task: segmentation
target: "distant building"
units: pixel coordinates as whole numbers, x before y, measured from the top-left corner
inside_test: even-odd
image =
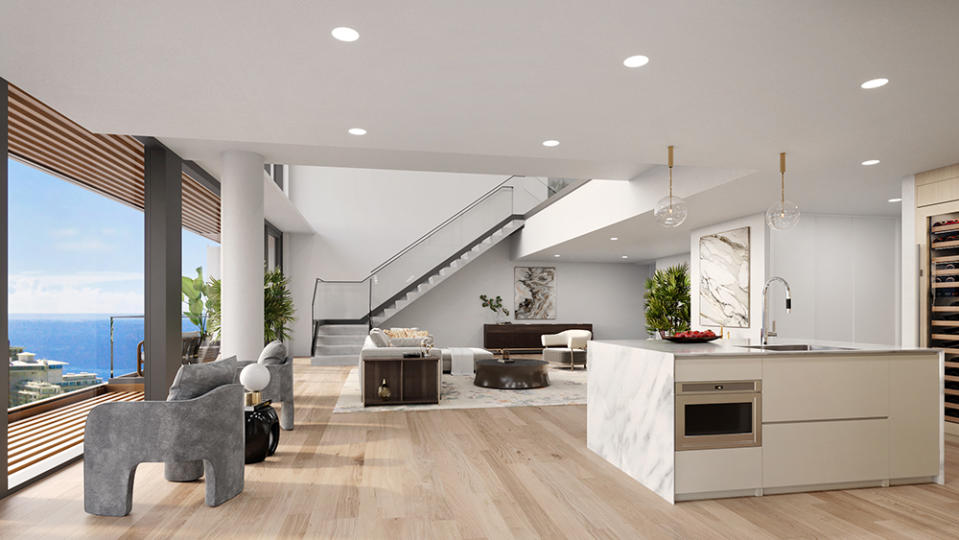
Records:
[[[11,360],[9,367],[9,407],[21,405],[103,383],[94,373],[63,373],[63,368],[69,363],[60,361],[43,359],[37,360],[35,354],[27,352],[18,352],[16,360]]]

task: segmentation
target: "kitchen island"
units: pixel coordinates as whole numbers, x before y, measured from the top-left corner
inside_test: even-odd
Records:
[[[944,481],[943,396],[943,354],[938,350],[789,339],[762,349],[744,341],[718,340],[710,343],[680,344],[659,340],[590,341],[588,349],[587,447],[670,502],[686,500]]]

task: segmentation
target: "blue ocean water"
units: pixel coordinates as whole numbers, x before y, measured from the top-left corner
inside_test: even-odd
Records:
[[[63,372],[93,372],[105,381],[110,375],[110,315],[100,314],[10,314],[8,327],[11,347],[23,347],[28,352],[35,353],[38,359],[47,359],[67,362]],[[136,346],[144,338],[144,322],[141,318],[118,318],[114,320],[114,373],[118,375],[136,371]],[[184,317],[183,332],[195,331],[196,327]]]

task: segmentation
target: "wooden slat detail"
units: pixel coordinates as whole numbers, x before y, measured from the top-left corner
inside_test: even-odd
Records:
[[[935,233],[939,233],[953,231],[959,231],[959,222],[954,224],[944,225],[935,226],[931,227],[931,232]]]
[[[16,472],[82,443],[86,419],[91,409],[97,405],[109,402],[119,402],[142,401],[144,397],[143,391],[134,392],[110,392],[58,409],[46,412],[30,418],[10,423],[8,428],[10,435],[8,451],[8,473]]]
[[[948,312],[955,313],[959,312],[959,306],[933,306],[932,309],[933,312]]]
[[[930,322],[932,326],[947,327],[959,327],[959,320],[934,320]]]
[[[949,240],[951,241],[933,242],[930,244],[931,249],[954,249],[959,247],[959,240]]]
[[[932,333],[931,337],[933,339],[945,341],[959,341],[959,335],[953,334]]]
[[[954,395],[959,396],[959,390],[955,389],[947,388],[944,389],[945,394],[950,395]]]
[[[12,84],[9,87],[9,153],[22,160],[107,197],[141,210],[144,206],[144,146],[132,136],[109,134],[94,134]],[[182,227],[219,242],[220,228],[220,198],[184,173],[182,177],[183,197]]]
[[[959,256],[951,256],[933,257],[932,260],[933,263],[942,263],[955,262],[959,262]]]
[[[959,382],[959,376],[945,375],[944,377],[946,381],[955,382]]]
[[[954,276],[959,275],[959,269],[938,269],[934,267],[933,271],[933,275],[938,276],[947,276],[951,275]]]
[[[959,288],[959,282],[934,282],[932,286],[933,288],[938,289]]]

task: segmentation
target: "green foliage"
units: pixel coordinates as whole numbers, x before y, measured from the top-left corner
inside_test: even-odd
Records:
[[[204,281],[201,267],[196,268],[197,278],[191,278],[187,276],[182,276],[181,280],[182,284],[181,291],[188,308],[184,313],[193,324],[198,327],[202,338],[207,336],[206,320],[207,298],[207,285]]]
[[[685,331],[690,328],[690,284],[687,265],[682,264],[661,270],[657,270],[653,276],[646,280],[646,292],[645,296],[646,304],[646,327],[649,332],[663,331],[670,333]]]
[[[508,317],[510,314],[510,310],[502,306],[502,297],[498,295],[494,298],[491,298],[484,294],[479,297],[482,302],[482,307],[487,308],[496,313],[501,312]]]
[[[275,340],[285,341],[291,335],[289,326],[295,319],[295,310],[292,297],[288,285],[288,280],[279,268],[266,272],[264,279],[264,331],[265,344]]]
[[[16,360],[19,353],[21,353],[25,351],[24,347],[8,347],[9,351],[9,356],[10,360]]]
[[[214,341],[220,341],[221,337],[221,280],[211,277],[207,285],[207,300],[206,304],[207,310],[207,325]]]

